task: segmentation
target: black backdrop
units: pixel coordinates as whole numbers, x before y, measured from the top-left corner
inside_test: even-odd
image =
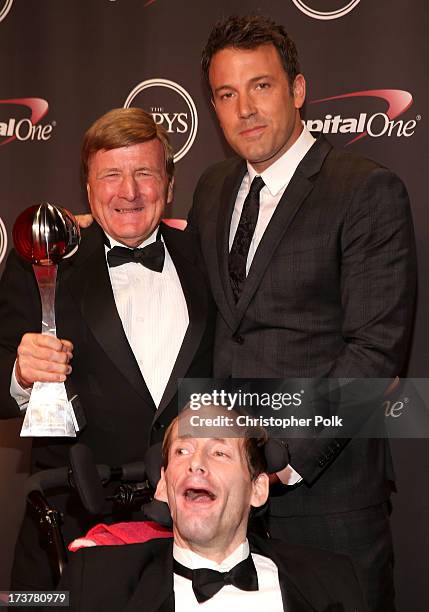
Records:
[[[18,212],[35,203],[48,200],[78,212],[87,209],[79,169],[79,150],[82,133],[96,118],[111,108],[134,104],[156,113],[155,118],[169,128],[178,159],[175,201],[167,216],[185,218],[190,205],[193,187],[204,167],[229,154],[218,129],[199,75],[199,56],[212,24],[230,13],[261,12],[283,23],[298,45],[303,70],[309,86],[305,118],[314,128],[323,126],[332,142],[372,158],[396,171],[404,180],[410,192],[417,235],[419,263],[419,297],[409,371],[409,376],[426,378],[428,290],[425,282],[429,260],[429,234],[423,171],[427,156],[424,149],[425,113],[429,92],[426,62],[428,58],[427,25],[429,10],[425,0],[254,0],[0,0],[0,269],[11,242],[11,229]],[[424,558],[423,540],[429,541],[425,515],[429,509],[429,495],[424,488],[429,465],[427,440],[395,440],[393,445],[400,492],[395,496],[393,520],[397,555],[398,610],[426,610],[424,573],[429,557]],[[27,464],[27,443],[18,439],[19,422],[0,422],[0,498],[1,502],[0,547],[0,588],[6,586],[13,544],[21,510],[20,491]]]

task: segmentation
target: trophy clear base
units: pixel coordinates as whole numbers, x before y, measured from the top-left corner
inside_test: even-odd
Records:
[[[33,387],[21,431],[21,437],[76,437],[76,421],[72,406],[68,399],[64,383],[48,383],[36,382]]]

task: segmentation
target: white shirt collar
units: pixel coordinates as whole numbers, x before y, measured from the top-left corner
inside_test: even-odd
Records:
[[[309,150],[315,141],[315,139],[304,124],[301,134],[292,146],[277,160],[264,171],[260,174],[272,196],[274,196],[278,193],[288,184],[300,162]],[[249,186],[254,177],[258,175],[257,171],[247,162],[249,178]]]
[[[175,542],[173,545],[173,555],[174,559],[183,565],[191,569],[196,569],[204,567],[216,570],[222,572],[226,572],[249,556],[250,549],[248,541],[247,539],[242,543],[226,558],[219,564],[200,555],[190,550],[179,547]]]

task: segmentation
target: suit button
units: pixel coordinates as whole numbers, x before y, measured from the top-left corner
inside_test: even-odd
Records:
[[[240,345],[242,345],[244,342],[244,338],[240,335],[237,335],[233,336],[234,343],[235,342]]]

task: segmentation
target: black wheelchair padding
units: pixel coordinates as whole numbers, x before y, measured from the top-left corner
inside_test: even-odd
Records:
[[[78,493],[83,506],[92,514],[101,514],[106,504],[105,497],[105,493],[101,482],[108,477],[109,469],[107,466],[97,466],[94,460],[93,454],[90,448],[81,443],[76,443],[70,450],[69,459],[72,472],[73,483]]]
[[[83,505],[91,514],[102,514],[107,508],[106,494],[103,484],[109,481],[123,481],[132,482],[147,481],[147,487],[151,487],[153,493],[156,489],[160,476],[162,464],[162,444],[158,443],[150,447],[146,452],[144,462],[136,462],[115,468],[104,465],[96,465],[92,452],[88,447],[81,443],[77,443],[70,449],[70,465],[72,472],[73,482]],[[287,445],[284,440],[280,439],[269,438],[264,444],[264,451],[268,473],[278,472],[288,465],[289,457]]]

